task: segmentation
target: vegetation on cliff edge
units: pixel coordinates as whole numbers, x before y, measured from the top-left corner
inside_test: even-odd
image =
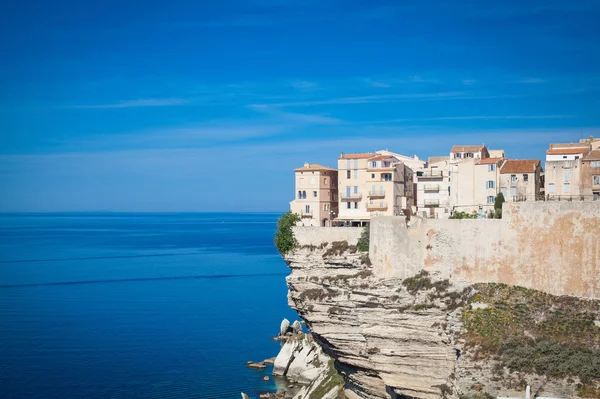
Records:
[[[595,391],[593,387],[600,382],[600,328],[593,323],[600,316],[600,302],[564,296],[555,296],[526,288],[492,283],[473,286],[478,292],[469,301],[485,304],[485,307],[469,307],[464,310],[462,316],[466,331],[465,335],[466,345],[475,359],[495,358],[511,370],[538,374],[550,377],[578,377],[582,383],[578,392],[585,397],[595,397],[588,394]]]
[[[291,212],[287,212],[280,217],[277,223],[277,230],[274,238],[274,242],[281,255],[285,255],[295,248],[297,244],[292,228],[300,219],[299,215]]]
[[[357,243],[357,247],[358,251],[363,252],[368,252],[369,250],[370,238],[370,225],[368,222],[364,227],[360,237]]]

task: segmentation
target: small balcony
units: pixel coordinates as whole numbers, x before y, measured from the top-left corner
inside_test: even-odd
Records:
[[[302,211],[301,214],[301,218],[312,218],[313,216],[313,212],[311,211]]]
[[[425,184],[424,187],[424,191],[427,192],[439,192],[440,190],[440,186],[436,184]]]
[[[388,209],[388,207],[387,202],[379,201],[374,201],[376,202],[371,202],[367,204],[367,210],[370,211],[383,211]]]
[[[343,193],[341,196],[341,200],[344,201],[358,201],[362,199],[362,194],[360,193],[350,193],[352,194]]]
[[[418,172],[417,175],[417,180],[439,180],[443,178],[444,177],[443,172],[444,171],[439,170],[437,171],[430,171]]]
[[[429,208],[435,207],[439,207],[439,203],[440,203],[438,199],[425,199],[424,202],[424,207]]]
[[[384,198],[385,196],[385,190],[376,190],[374,191],[369,191],[368,196],[370,198]]]

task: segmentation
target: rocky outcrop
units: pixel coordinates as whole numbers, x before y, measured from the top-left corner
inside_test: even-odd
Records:
[[[289,303],[299,314],[324,353],[334,359],[331,363],[344,378],[344,394],[351,399],[375,399],[413,397],[427,399],[465,397],[505,396],[522,397],[526,386],[530,382],[535,392],[557,397],[578,397],[577,378],[551,378],[504,367],[500,352],[483,353],[494,348],[483,345],[487,332],[482,328],[480,342],[468,337],[475,336],[465,325],[465,319],[470,323],[494,311],[485,302],[475,306],[475,319],[464,316],[472,303],[477,301],[478,289],[464,282],[442,279],[439,275],[423,273],[408,279],[374,277],[366,257],[350,247],[342,251],[311,246],[297,249],[285,258],[292,272],[287,278]],[[311,352],[297,344],[290,344],[289,352],[308,357]],[[509,328],[510,320],[494,320],[493,328]],[[294,360],[281,363],[289,372],[293,370]]]

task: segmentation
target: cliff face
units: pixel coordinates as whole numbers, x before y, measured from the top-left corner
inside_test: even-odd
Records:
[[[482,296],[480,287],[442,279],[438,275],[423,273],[407,279],[374,277],[367,257],[346,243],[337,242],[328,245],[299,247],[285,258],[292,272],[287,278],[289,304],[305,321],[315,340],[329,356],[336,360],[335,366],[345,380],[345,395],[351,399],[400,398],[406,396],[426,399],[460,397],[483,398],[487,395],[523,396],[526,385],[531,385],[534,391],[556,397],[594,397],[600,394],[598,381],[584,377],[573,376],[569,370],[556,374],[551,379],[535,365],[509,364],[506,353],[514,353],[501,346],[502,341],[515,336],[533,336],[532,341],[524,341],[512,348],[534,350],[535,334],[546,334],[551,341],[553,332],[537,331],[537,324],[530,326],[523,322],[522,330],[509,328],[514,317],[510,302],[495,303],[499,295],[494,291]],[[600,371],[600,357],[596,358],[600,337],[598,305],[592,301],[590,306],[573,315],[584,314],[582,324],[590,361],[597,361]],[[557,307],[546,300],[549,316],[537,315],[542,325]],[[538,310],[534,308],[522,318],[527,321]],[[516,312],[524,312],[520,302],[513,305]],[[496,309],[511,308],[498,315]],[[596,368],[592,368],[586,376],[593,376]]]

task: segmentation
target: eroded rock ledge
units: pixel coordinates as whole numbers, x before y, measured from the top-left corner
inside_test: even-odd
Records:
[[[499,285],[478,284],[474,285],[442,279],[437,275],[424,272],[404,280],[396,278],[377,278],[372,274],[368,258],[346,243],[339,242],[326,245],[301,247],[284,257],[292,272],[287,278],[289,303],[305,321],[316,342],[335,360],[335,366],[345,381],[345,395],[349,398],[371,399],[413,397],[426,399],[441,398],[480,398],[501,396],[524,397],[525,385],[530,384],[534,394],[557,397],[600,397],[600,327],[600,308],[597,301],[560,297]],[[528,356],[541,357],[544,351],[558,350],[552,343],[573,348],[572,352],[561,353],[564,362],[575,362],[558,373],[555,368],[527,363]],[[577,356],[591,363],[582,373],[577,371]],[[547,362],[556,362],[558,357],[546,357]],[[507,340],[511,348],[502,345]]]

